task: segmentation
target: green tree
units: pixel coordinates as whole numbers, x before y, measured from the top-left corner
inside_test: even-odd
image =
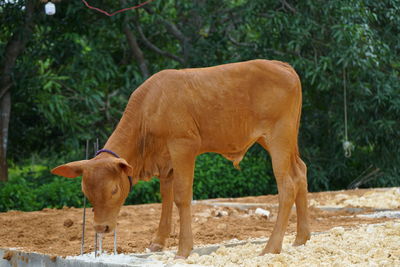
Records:
[[[31,37],[12,66],[11,111],[8,157],[11,167],[26,163],[33,153],[45,162],[49,159],[59,161],[81,158],[85,140],[99,138],[104,142],[111,133],[119,119],[131,92],[150,75],[165,68],[202,67],[257,58],[275,59],[290,62],[301,76],[303,88],[303,110],[300,134],[300,150],[308,166],[309,189],[313,191],[339,189],[352,185],[363,186],[399,186],[400,145],[398,141],[400,105],[399,69],[400,0],[374,1],[370,0],[326,1],[282,1],[263,0],[185,1],[167,0],[153,2],[140,9],[108,17],[87,8],[78,1],[63,1],[57,5],[57,13],[53,16],[45,16],[39,3],[35,8]],[[228,196],[231,183],[242,188],[239,194],[257,194],[274,192],[271,168],[265,153],[260,147],[254,147],[248,153],[249,160],[242,172],[231,169],[230,163],[214,155],[206,155],[198,158],[195,181],[198,197]],[[5,62],[7,51],[6,46],[23,26],[25,11],[21,10],[21,4],[7,4],[0,0],[0,61]],[[351,157],[346,159],[342,146],[345,139],[344,106],[343,92],[347,88],[348,138],[354,146]],[[103,1],[99,7],[110,11],[137,4],[133,1]],[[146,192],[157,190],[157,183],[152,181],[151,189],[143,187]],[[219,183],[221,190],[215,191],[208,184]],[[259,182],[269,186],[253,188],[250,184]],[[246,185],[245,177],[251,177]]]

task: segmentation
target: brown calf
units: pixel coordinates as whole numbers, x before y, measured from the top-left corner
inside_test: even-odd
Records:
[[[121,120],[104,147],[122,157],[118,158],[109,153],[101,153],[93,159],[68,163],[53,169],[52,173],[71,178],[83,175],[82,190],[94,207],[94,226],[97,232],[109,232],[115,228],[117,215],[129,192],[129,182],[127,175],[133,176],[135,184],[138,180],[145,180],[155,176],[159,178],[162,198],[162,211],[158,231],[150,246],[151,250],[155,251],[163,248],[171,230],[171,218],[173,201],[179,209],[180,227],[178,257],[187,257],[191,252],[193,245],[191,225],[191,210],[192,190],[195,160],[197,155],[207,152],[215,152],[223,155],[237,166],[249,148],[257,142],[270,153],[274,172],[279,192],[279,210],[277,220],[271,236],[262,253],[280,253],[283,239],[292,206],[296,202],[297,216],[297,234],[294,245],[305,244],[310,237],[308,218],[306,164],[300,159],[297,142],[302,102],[301,84],[298,75],[288,64],[279,61],[254,60],[246,62],[234,63],[206,68],[161,71],[148,79],[132,94]]]

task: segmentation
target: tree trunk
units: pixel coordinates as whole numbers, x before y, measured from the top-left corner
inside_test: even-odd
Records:
[[[10,116],[11,102],[10,92],[8,90],[2,98],[1,97],[0,108],[1,117],[0,120],[1,131],[0,138],[0,160],[1,158],[0,165],[0,181],[7,181],[8,177],[8,168],[6,158],[7,149],[8,133],[8,128]]]
[[[33,22],[34,0],[27,0],[25,8],[25,21],[21,28],[14,33],[6,46],[3,59],[0,65],[0,107],[0,151],[0,181],[8,181],[7,153],[7,149],[9,125],[11,108],[11,94],[10,89],[13,85],[12,74],[18,57],[23,51],[33,31]]]

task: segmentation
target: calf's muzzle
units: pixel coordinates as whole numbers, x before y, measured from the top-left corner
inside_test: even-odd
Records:
[[[110,225],[102,224],[96,224],[95,223],[94,228],[97,233],[109,233],[111,230],[109,226]]]

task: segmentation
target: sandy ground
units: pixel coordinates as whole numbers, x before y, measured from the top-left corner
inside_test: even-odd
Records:
[[[193,204],[193,229],[195,246],[209,244],[213,244],[234,239],[245,240],[251,238],[268,238],[273,228],[277,213],[277,195],[267,195],[256,197],[249,197],[233,199],[217,199],[208,203],[201,201]],[[76,255],[80,253],[82,222],[82,209],[72,208],[65,208],[61,209],[45,209],[41,211],[31,212],[10,211],[5,213],[0,213],[0,248],[18,248],[22,250],[61,256]],[[311,227],[313,232],[323,232],[338,226],[348,229],[364,224],[380,223],[393,219],[383,218],[373,218],[357,217],[357,215],[372,213],[374,208],[367,207],[360,210],[346,209],[327,211],[317,207],[332,203],[338,197],[343,200],[343,195],[356,199],[360,197],[368,198],[374,191],[381,195],[382,190],[353,190],[345,191],[314,193],[309,194],[310,203],[319,204],[310,207]],[[137,253],[144,252],[157,228],[161,209],[161,204],[148,204],[144,205],[124,206],[119,215],[117,231],[118,235],[118,253]],[[229,207],[216,207],[208,205],[215,202],[260,203],[260,207],[269,210],[272,214],[267,218],[254,214],[257,205],[245,210]],[[87,209],[86,241],[85,252],[93,251],[94,243],[94,232],[91,225],[93,217],[91,209]],[[176,206],[174,207],[173,228],[168,244],[168,248],[176,247],[178,240],[178,218]],[[113,236],[109,235],[104,237],[103,246],[104,250],[113,251]],[[296,217],[293,209],[288,228],[288,233],[293,233],[296,228]],[[400,205],[396,208],[391,207],[392,210],[400,210]],[[359,207],[363,205],[358,202],[355,206]],[[347,208],[352,205],[346,202]]]

